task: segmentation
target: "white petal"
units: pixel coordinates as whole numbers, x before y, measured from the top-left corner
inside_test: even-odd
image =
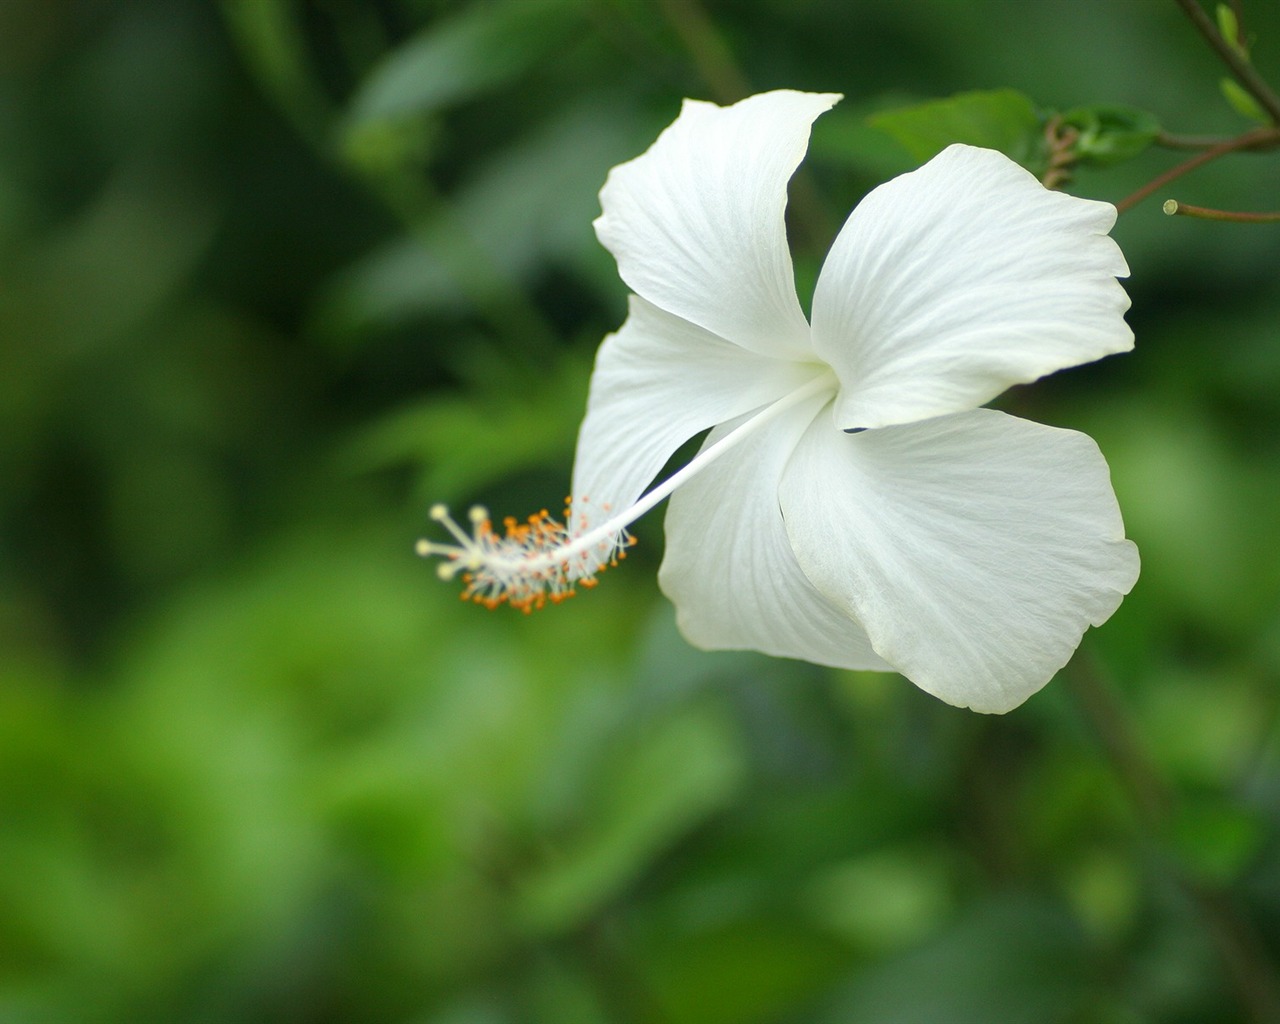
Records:
[[[819,590],[864,625],[878,654],[922,688],[950,703],[988,712],[1009,711],[1043,686],[1070,657],[1087,626],[1105,622],[1138,577],[1138,551],[1125,537],[1105,461],[1091,438],[983,409],[921,423],[844,435],[824,416],[811,425],[788,465],[780,492],[788,533],[800,565]]]
[[[778,486],[787,460],[814,415],[830,425],[829,395],[795,407],[701,472],[672,496],[666,519],[666,549],[659,575],[659,585],[676,606],[678,627],[692,645],[706,649],[746,649],[838,667],[883,670],[890,668],[873,650],[861,627],[820,594],[803,574],[790,548],[778,502]],[[705,445],[710,445],[737,425],[731,422],[712,431]]]
[[[955,144],[920,168],[874,189],[854,210],[833,246],[820,275],[813,304],[813,345],[835,369],[843,385],[835,416],[842,428],[870,427],[909,422],[973,408],[994,398],[1010,385],[1133,348],[1132,333],[1122,318],[1130,300],[1115,278],[1129,272],[1118,246],[1107,235],[1117,215],[1112,205],[1047,190],[1028,172],[997,152]]]
[[[621,278],[643,298],[730,341],[763,354],[794,357],[810,354],[808,325],[797,299],[784,221],[787,183],[805,153],[812,121],[839,100],[839,95],[778,91],[756,95],[725,108],[687,99],[678,118],[641,157],[613,168],[600,195],[603,212],[594,224],[600,240],[616,258]]]
[[[635,502],[675,451],[693,436],[714,425],[770,403],[813,377],[813,366],[757,355],[727,342],[632,295],[629,316],[619,331],[605,339],[598,353],[590,387],[587,412],[579,434],[573,475],[574,529],[577,533]]]

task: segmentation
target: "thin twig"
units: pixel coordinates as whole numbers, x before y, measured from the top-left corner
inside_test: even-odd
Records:
[[[1205,207],[1195,206],[1170,199],[1163,204],[1163,212],[1167,215],[1180,215],[1201,219],[1242,223],[1273,223],[1280,222],[1280,211],[1262,212],[1247,212],[1229,211]]]
[[[1237,80],[1258,102],[1275,124],[1280,124],[1280,98],[1247,60],[1242,57],[1232,44],[1223,38],[1197,0],[1175,0],[1198,30],[1227,66]]]
[[[1184,134],[1172,133],[1161,131],[1152,142],[1156,146],[1169,149],[1186,150],[1206,150],[1233,141],[1233,137]],[[1280,144],[1280,134],[1269,141],[1264,141],[1249,147],[1241,148],[1255,151],[1272,148]]]
[[[1116,204],[1118,212],[1123,213],[1179,177],[1227,153],[1253,148],[1270,143],[1280,142],[1280,128],[1258,128],[1218,144],[1194,156],[1157,177]]]

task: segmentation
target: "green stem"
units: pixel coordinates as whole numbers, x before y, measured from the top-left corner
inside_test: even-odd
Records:
[[[1231,71],[1233,76],[1258,102],[1275,124],[1280,124],[1280,98],[1254,68],[1218,31],[1197,0],[1175,0],[1197,29]]]

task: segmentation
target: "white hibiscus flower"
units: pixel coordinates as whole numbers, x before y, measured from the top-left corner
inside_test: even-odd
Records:
[[[595,227],[632,292],[628,319],[600,348],[578,444],[568,527],[542,513],[497,535],[477,509],[470,534],[434,508],[458,544],[420,543],[419,553],[445,556],[441,575],[464,574],[468,597],[530,608],[588,582],[629,543],[627,525],[670,495],[660,586],[676,606],[680,630],[698,648],[752,649],[842,668],[898,671],[944,701],[986,712],[1007,712],[1043,686],[1070,657],[1086,628],[1106,621],[1138,578],[1138,551],[1125,537],[1106,463],[1091,438],[978,407],[1013,385],[1131,348],[1123,256],[1109,236],[1115,207],[1046,190],[1033,176],[997,152],[959,145],[872,191],[851,214],[821,268],[809,323],[798,303],[784,224],[787,184],[805,152],[811,123],[840,97],[778,90],[723,107],[691,100],[647,152],[609,173]],[[699,456],[672,478],[645,491],[680,445],[710,427]]]

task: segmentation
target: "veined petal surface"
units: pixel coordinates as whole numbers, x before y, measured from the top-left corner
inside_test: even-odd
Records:
[[[697,475],[672,495],[665,520],[666,550],[659,574],[660,586],[676,607],[678,627],[689,642],[702,649],[745,649],[842,668],[891,670],[875,652],[862,628],[822,595],[804,575],[791,550],[778,501],[778,487],[786,462],[815,415],[830,428],[829,396],[822,396],[792,408]],[[739,424],[733,421],[716,428],[707,438],[704,450]]]
[[[813,347],[832,366],[843,384],[835,415],[841,428],[872,427],[909,422],[979,407],[1012,385],[1132,348],[1133,336],[1122,316],[1130,301],[1116,278],[1129,272],[1118,246],[1107,234],[1117,215],[1112,205],[1047,190],[1028,172],[996,151],[955,144],[918,169],[875,188],[853,211],[830,251],[816,287],[813,308]]]
[[[1135,582],[1140,567],[1136,547],[1126,540],[1105,461],[1092,440],[1080,433],[1044,426],[989,410],[976,410],[930,421],[849,435],[834,429],[829,417],[819,417],[806,432],[784,472],[780,493],[788,534],[801,568],[823,594],[863,624],[878,654],[920,687],[950,703],[986,712],[1007,712],[1042,687],[1069,659],[1086,628],[1106,621]]]
[[[840,97],[783,90],[753,96],[728,107],[686,99],[680,115],[642,156],[613,168],[600,195],[603,214],[594,222],[599,239],[617,260],[620,276],[632,290],[654,304],[729,341],[762,354],[801,359],[811,354],[808,324],[798,303],[784,220],[788,183],[807,147],[811,123]]]
[[[574,466],[572,527],[576,534],[631,505],[645,490],[678,447],[703,430],[770,403],[813,378],[814,366],[753,354],[633,295],[627,320],[617,332],[607,337],[599,350],[591,382],[586,416],[580,429]]]

